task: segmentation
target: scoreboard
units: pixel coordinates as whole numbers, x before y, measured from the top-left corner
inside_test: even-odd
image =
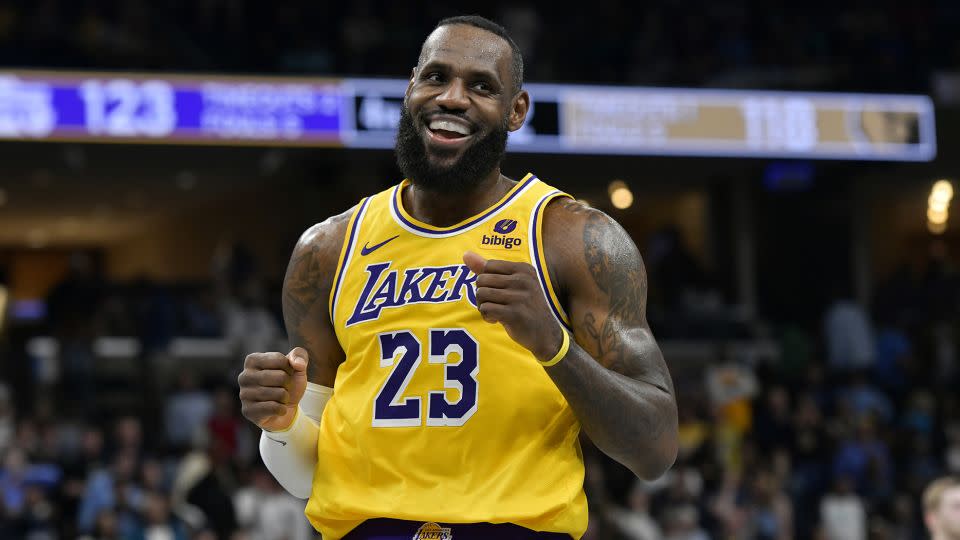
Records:
[[[526,124],[509,138],[509,149],[516,152],[616,155],[657,155],[910,161],[930,161],[937,155],[933,103],[927,96],[622,87],[532,83],[525,86],[532,100]],[[407,80],[401,79],[250,77],[74,72],[0,71],[0,139],[83,142],[234,145],[333,146],[359,148],[392,148]]]

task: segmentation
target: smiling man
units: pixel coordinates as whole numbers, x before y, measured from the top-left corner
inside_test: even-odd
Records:
[[[266,465],[288,491],[309,500],[305,514],[325,539],[580,538],[586,529],[588,513],[583,488],[584,464],[577,437],[582,428],[600,449],[644,479],[658,478],[674,461],[677,450],[677,410],[671,378],[646,320],[647,279],[639,252],[625,231],[603,213],[584,206],[529,173],[517,182],[500,173],[508,133],[522,127],[531,99],[522,88],[523,62],[516,45],[501,27],[477,15],[442,20],[425,42],[409,81],[395,151],[406,180],[307,230],[295,247],[284,283],[282,308],[293,351],[249,354],[239,379],[244,415],[264,430],[260,448]]]

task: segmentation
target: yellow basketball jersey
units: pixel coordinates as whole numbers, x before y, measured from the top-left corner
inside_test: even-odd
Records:
[[[487,258],[531,263],[538,271],[542,288],[557,321],[568,322],[546,274],[540,230],[543,210],[550,199],[565,195],[529,174],[492,207],[456,225],[438,228],[419,221],[404,210],[400,196],[408,181],[361,201],[350,220],[331,295],[330,314],[347,359],[337,370],[334,392],[323,413],[318,444],[318,463],[306,515],[326,539],[338,539],[368,518],[457,523],[514,523],[534,530],[565,533],[579,539],[587,527],[587,504],[583,490],[584,464],[578,441],[580,425],[564,397],[531,353],[513,341],[499,324],[485,323],[475,305],[475,275],[463,264],[462,256],[469,249]]]

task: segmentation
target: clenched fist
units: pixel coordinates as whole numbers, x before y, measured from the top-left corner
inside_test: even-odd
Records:
[[[487,260],[475,253],[467,251],[463,257],[465,264],[478,276],[475,283],[477,307],[486,322],[500,323],[513,340],[530,351],[540,361],[548,361],[561,347],[563,330],[550,311],[535,270],[530,264],[500,260]]]
[[[296,416],[296,409],[306,389],[308,356],[306,350],[297,346],[286,355],[278,352],[254,353],[245,357],[244,368],[238,377],[240,389],[239,394],[242,405],[242,414],[249,420],[261,428],[270,431],[284,430],[292,424]]]

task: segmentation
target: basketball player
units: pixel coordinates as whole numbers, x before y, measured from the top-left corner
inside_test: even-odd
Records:
[[[960,476],[948,476],[936,480],[929,485],[923,494],[924,520],[933,540],[960,540]]]
[[[305,514],[325,539],[403,538],[438,539],[580,538],[587,526],[583,457],[577,440],[581,426],[600,449],[644,479],[658,478],[673,462],[677,451],[677,412],[671,378],[645,317],[647,280],[640,255],[627,233],[605,214],[578,203],[530,173],[516,182],[500,173],[508,133],[522,126],[531,100],[522,87],[523,62],[514,42],[500,26],[478,16],[443,19],[426,40],[406,92],[395,151],[406,180],[307,230],[295,247],[283,285],[283,312],[293,351],[249,354],[239,379],[244,415],[264,430],[260,448],[266,465],[288,491],[308,501]]]

